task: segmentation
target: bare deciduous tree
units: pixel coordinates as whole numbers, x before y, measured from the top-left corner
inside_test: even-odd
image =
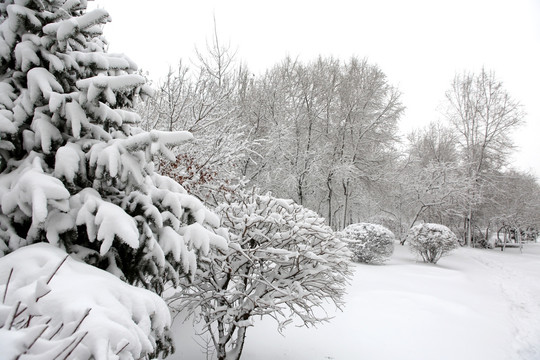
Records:
[[[257,112],[252,115],[258,125],[263,118],[273,127],[274,131],[267,131],[266,145],[261,152],[267,155],[264,170],[259,167],[253,180],[284,197],[290,197],[304,205],[326,214],[328,223],[334,228],[339,228],[358,218],[367,187],[371,186],[381,179],[393,154],[393,145],[396,141],[397,121],[403,109],[398,91],[388,83],[384,74],[376,65],[354,58],[344,63],[334,58],[320,58],[306,65],[289,58],[269,72],[257,84],[262,94],[255,100],[265,104],[265,108],[257,107]]]
[[[246,91],[249,86],[247,69],[236,62],[235,53],[230,50],[230,46],[221,44],[215,28],[212,41],[207,47],[206,52],[196,51],[197,59],[194,66],[190,67],[180,61],[176,70],[171,69],[164,80],[159,83],[155,96],[141,107],[144,118],[143,127],[164,130],[186,130],[194,134],[194,141],[184,147],[173,162],[160,161],[160,171],[182,183],[200,198],[208,199],[211,193],[207,190],[214,190],[224,184],[228,184],[238,178],[238,168],[254,142],[248,135],[249,130],[241,121],[240,93]]]
[[[510,97],[500,81],[496,79],[495,74],[482,69],[481,74],[462,74],[455,77],[450,89],[446,94],[448,106],[447,116],[451,123],[458,133],[458,142],[469,178],[475,183],[475,187],[472,191],[477,195],[480,193],[483,180],[483,175],[491,169],[496,169],[505,163],[508,154],[514,147],[510,137],[511,131],[522,124],[524,115],[521,105]],[[472,201],[467,212],[466,231],[466,245],[471,245],[473,233],[475,205]]]

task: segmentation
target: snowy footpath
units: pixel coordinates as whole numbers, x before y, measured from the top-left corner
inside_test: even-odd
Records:
[[[337,312],[329,306],[329,314],[335,316],[330,323],[322,324],[316,328],[288,327],[280,336],[272,319],[259,320],[248,332],[242,360],[284,359],[299,360],[317,359],[410,360],[436,359],[441,360],[509,360],[518,359],[529,360],[540,359],[540,244],[528,244],[521,255],[519,249],[487,250],[461,248],[435,265],[419,263],[406,247],[398,245],[392,259],[384,265],[357,265],[343,312]],[[183,323],[177,317],[174,328],[178,351],[170,359],[210,359],[198,344],[204,344],[204,337],[197,336],[190,321]]]

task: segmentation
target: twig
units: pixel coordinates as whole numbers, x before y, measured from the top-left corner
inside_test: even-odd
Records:
[[[27,348],[25,352],[26,354],[27,352],[36,342],[45,332],[48,328],[48,326],[45,326],[41,332],[40,333]]]
[[[60,353],[53,358],[53,360],[55,360],[57,359],[67,350],[78,340],[76,338],[72,340],[67,346],[62,349]]]
[[[8,330],[12,330],[11,329],[17,316],[17,314],[19,307],[21,303],[20,300],[17,304],[13,313],[13,316],[11,320],[10,324],[8,328]]]
[[[69,256],[70,255],[66,255],[52,274],[46,283],[48,285],[53,278],[56,274],[60,268],[62,266]]]
[[[86,336],[87,336],[88,332],[84,332],[86,333],[77,341],[73,347],[66,355],[63,359],[64,360],[66,360],[73,352]]]
[[[28,328],[30,327],[30,323],[34,316],[35,315],[30,314],[28,317],[25,327]]]
[[[43,297],[47,295],[52,291],[50,290],[48,290],[48,291],[41,295],[42,296],[37,297],[35,301],[36,303]]]
[[[16,316],[14,317],[18,317],[29,308],[27,307],[26,307],[20,311],[14,315]]]
[[[45,326],[41,332],[39,334],[26,349],[24,352],[19,354],[15,359],[15,360],[19,360],[21,356],[27,354],[30,349],[44,333],[48,328],[48,326]]]
[[[129,342],[128,342],[118,351],[117,351],[115,355],[119,355],[129,344]]]
[[[8,278],[8,279],[6,283],[6,286],[3,297],[3,301],[2,301],[5,305],[5,302],[7,294],[8,289],[10,282],[14,269],[12,267]]]
[[[91,308],[88,308],[86,311],[86,312],[73,331],[71,335],[75,334],[75,333],[79,328],[82,323],[89,314],[91,310]]]
[[[61,323],[57,330],[50,336],[49,340],[52,340],[61,330],[64,327],[64,323]]]

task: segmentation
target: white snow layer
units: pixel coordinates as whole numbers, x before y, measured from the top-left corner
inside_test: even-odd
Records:
[[[288,327],[280,335],[272,318],[257,321],[248,331],[242,359],[319,360],[328,359],[351,360],[361,359],[368,360],[477,360],[481,359],[500,360],[540,360],[540,284],[537,277],[540,272],[540,244],[528,244],[521,255],[518,249],[488,250],[461,248],[451,255],[440,260],[438,265],[419,263],[405,246],[396,245],[394,254],[385,266],[358,264],[345,300],[346,304],[343,312],[337,312],[331,306],[327,306],[328,313],[335,316],[329,323],[320,325],[316,328]],[[168,359],[206,359],[204,351],[197,343],[204,344],[204,334],[190,322],[181,323],[181,313],[173,325],[176,342],[183,346]]]
[[[62,263],[67,255],[64,251],[47,244],[41,243],[21,248],[0,259],[0,301],[0,325],[5,324],[0,330],[0,358],[10,359],[26,349],[35,338],[40,337],[29,350],[25,358],[40,359],[52,359],[71,341],[81,341],[70,357],[82,359],[93,358],[97,360],[114,359],[138,359],[154,351],[156,337],[161,335],[170,325],[170,314],[167,306],[161,298],[152,292],[131,286],[121,281],[113,275],[69,257]],[[13,310],[20,301],[19,310],[26,309],[17,319],[31,317],[29,328],[22,325],[8,327],[5,322],[12,323]],[[6,290],[6,286],[12,268],[13,272]]]
[[[49,99],[53,91],[60,93],[64,92],[62,86],[58,83],[56,79],[47,69],[38,67],[32,69],[28,71],[27,75],[28,89],[30,94],[30,98],[33,102],[37,102],[41,98]]]
[[[139,234],[135,220],[130,216],[121,208],[116,205],[102,200],[99,194],[95,190],[87,188],[79,193],[76,200],[83,204],[77,215],[76,225],[86,225],[87,234],[91,241],[97,239],[102,242],[100,249],[100,255],[105,255],[112,245],[113,241],[116,237],[120,239],[132,248],[138,248],[139,244]]]
[[[115,100],[113,92],[128,90],[144,85],[146,81],[142,76],[134,74],[122,75],[110,76],[100,75],[80,80],[76,83],[78,88],[86,92],[87,101],[92,102],[97,101],[98,98],[103,92],[109,103],[114,104]]]
[[[67,199],[71,196],[60,180],[50,175],[43,172],[41,158],[37,157],[29,158],[32,162],[31,166],[22,167],[21,173],[16,183],[12,185],[11,189],[4,189],[0,195],[0,202],[2,209],[5,213],[10,213],[18,206],[24,214],[32,218],[33,224],[38,224],[42,222],[46,219],[48,212],[48,206],[50,202],[54,202],[57,207],[67,210]],[[10,176],[5,178],[10,181]],[[0,184],[0,189],[2,189],[2,184]],[[66,203],[62,207],[62,202]]]

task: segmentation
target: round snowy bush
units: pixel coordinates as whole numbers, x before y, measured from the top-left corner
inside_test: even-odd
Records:
[[[256,317],[268,316],[277,321],[279,330],[298,319],[299,323],[307,326],[326,321],[324,306],[331,302],[341,307],[351,273],[349,260],[350,252],[344,242],[337,238],[334,232],[317,213],[287,199],[276,198],[269,194],[260,194],[257,189],[248,190],[238,187],[234,192],[225,194],[223,202],[218,205],[216,212],[222,220],[222,225],[227,228],[230,242],[228,250],[211,253],[208,260],[199,264],[198,275],[194,280],[183,284],[181,292],[170,299],[169,304],[173,303],[172,307],[180,311],[185,310],[204,321],[214,345],[218,359],[238,359],[242,351],[247,329],[251,326]]]
[[[424,262],[429,262],[435,264],[443,256],[447,255],[451,250],[456,249],[459,245],[456,235],[447,227],[439,224],[426,223],[417,225],[411,228],[407,235],[407,240],[411,251],[420,255]]]
[[[357,262],[370,263],[382,263],[389,259],[394,250],[394,244],[395,236],[390,230],[380,225],[367,223],[352,224],[345,228],[342,233],[347,242],[352,253],[352,260]]]

